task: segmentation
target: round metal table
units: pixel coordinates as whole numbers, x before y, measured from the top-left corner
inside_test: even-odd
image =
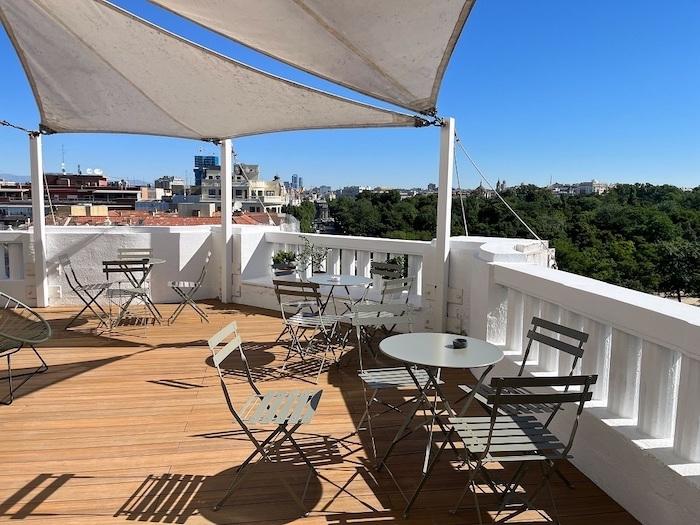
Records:
[[[345,290],[349,298],[352,300],[350,293],[349,288],[362,286],[366,288],[374,281],[371,278],[362,276],[350,275],[316,274],[307,279],[309,282],[324,286],[329,286],[330,290],[325,302],[322,306],[324,313],[329,301],[333,299],[334,310],[337,314],[337,308],[335,303],[334,288],[341,285]]]
[[[421,480],[412,497],[408,500],[405,515],[419,493],[430,473],[429,467],[434,425],[436,421],[449,442],[451,433],[440,420],[436,408],[438,398],[450,418],[458,415],[453,409],[444,395],[438,378],[440,368],[458,369],[485,368],[460,411],[459,416],[464,415],[472,402],[475,394],[494,365],[503,359],[504,355],[501,349],[497,346],[479,339],[446,333],[432,333],[422,332],[396,335],[382,340],[379,344],[380,351],[385,355],[402,362],[411,376],[419,392],[414,408],[404,421],[382,459],[377,466],[378,471],[383,467],[397,443],[414,431],[406,431],[422,405],[432,414],[428,442],[426,447]],[[422,385],[415,375],[415,366],[425,369],[429,377],[428,383]],[[453,341],[458,338],[467,338],[467,347],[462,349],[454,348]],[[435,397],[433,403],[428,396],[427,389],[433,389]]]

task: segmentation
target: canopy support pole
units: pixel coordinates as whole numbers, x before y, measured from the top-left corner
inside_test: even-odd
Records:
[[[439,171],[438,199],[435,280],[436,286],[435,290],[434,323],[435,331],[444,332],[446,328],[447,314],[447,302],[449,282],[449,258],[451,229],[452,183],[455,153],[455,118],[448,118],[443,121],[441,129]]]
[[[232,144],[230,139],[221,140],[220,148],[221,168],[220,172],[221,176],[220,180],[221,184],[221,228],[222,232],[221,271],[221,300],[224,304],[232,301],[233,267],[233,237],[232,232],[233,228],[232,217],[232,175],[233,173]]]
[[[35,273],[36,301],[37,307],[48,307],[48,284],[46,260],[46,245],[43,168],[42,137],[41,133],[31,132],[29,137],[32,210],[33,238]]]

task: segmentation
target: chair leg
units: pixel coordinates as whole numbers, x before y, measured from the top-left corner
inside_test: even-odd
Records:
[[[224,496],[215,506],[213,510],[218,511],[232,494],[238,484],[243,478],[244,470],[258,454],[263,455],[264,448],[268,445],[281,430],[282,426],[280,426],[272,432],[263,442],[256,446],[256,448],[237,469],[233,479],[228,488]]]

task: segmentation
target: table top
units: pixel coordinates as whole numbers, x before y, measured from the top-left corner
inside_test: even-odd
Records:
[[[316,274],[308,279],[309,282],[321,285],[330,286],[366,286],[372,283],[372,279],[364,276],[346,275]]]
[[[134,259],[124,259],[104,260],[102,264],[108,264],[117,266],[122,265],[138,263],[143,263],[151,265],[162,264],[168,261],[164,259],[152,258],[138,258]]]
[[[500,361],[504,356],[502,350],[497,346],[482,340],[448,333],[437,333],[415,332],[392,336],[384,339],[379,344],[380,350],[386,355],[402,362],[440,368],[477,368],[491,365]],[[452,344],[455,339],[462,337],[467,338],[467,349],[455,349]]]

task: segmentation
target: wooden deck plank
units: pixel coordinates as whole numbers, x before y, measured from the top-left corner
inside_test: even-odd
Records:
[[[325,391],[314,421],[298,433],[300,445],[309,449],[322,477],[311,481],[306,504],[313,508],[307,517],[296,500],[303,490],[307,469],[292,454],[282,463],[260,463],[225,507],[214,513],[211,507],[221,497],[237,465],[253,450],[248,440],[238,432],[226,407],[205,339],[235,318],[245,342],[257,347],[246,351],[262,390],[276,388],[307,388],[310,383],[279,373],[285,349],[273,343],[282,326],[279,317],[268,311],[209,302],[204,305],[212,321],[207,325],[186,311],[174,326],[124,327],[113,333],[99,333],[94,322],[83,323],[66,332],[63,328],[75,308],[48,309],[43,312],[54,328],[54,337],[40,349],[51,370],[35,377],[20,391],[13,405],[0,408],[0,466],[0,522],[22,520],[40,524],[97,524],[141,521],[155,523],[227,523],[342,525],[399,522],[406,525],[479,523],[475,511],[467,508],[453,517],[447,512],[463,487],[467,476],[448,461],[441,461],[407,521],[401,517],[403,498],[386,473],[374,473],[366,434],[351,436],[364,408],[362,389],[353,366],[332,367],[322,375],[318,386]],[[572,491],[556,480],[553,488],[562,524],[636,524],[634,519],[569,463],[563,469],[577,487]],[[404,490],[409,490],[417,480],[426,435],[419,431],[402,442],[390,467]],[[234,373],[228,380],[235,400],[241,402],[250,392],[235,358],[223,365]],[[377,435],[380,447],[387,444],[400,420],[391,415],[381,420]],[[548,523],[546,518],[534,511],[519,515],[512,523]],[[31,355],[17,355],[15,367],[33,367]],[[532,490],[538,478],[527,476],[521,490]],[[493,511],[492,496],[482,496],[484,509]],[[161,310],[167,318],[174,306],[162,304]],[[446,375],[448,384],[460,382],[456,377]],[[496,517],[484,511],[486,524]]]

